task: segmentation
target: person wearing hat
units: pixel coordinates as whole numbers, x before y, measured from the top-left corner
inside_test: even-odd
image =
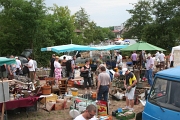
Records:
[[[15,57],[16,61],[16,75],[19,75],[20,73],[20,71],[22,67],[21,62],[18,58],[17,56]]]
[[[134,103],[134,95],[137,81],[135,75],[130,71],[126,68],[123,68],[122,71],[122,75],[125,75],[124,86],[126,89],[126,95],[125,93],[126,99],[126,107],[123,109],[129,109],[131,111],[135,110],[133,109]]]
[[[59,82],[57,81],[61,79],[61,73],[62,69],[61,65],[59,61],[59,56],[56,56],[55,58],[54,65],[54,69],[55,67],[54,71],[56,82],[57,83]]]
[[[55,70],[54,66],[55,56],[56,58],[55,54],[52,54],[52,57],[50,61],[50,66],[51,70],[50,73],[50,77],[54,77],[54,68]]]
[[[146,65],[146,76],[148,80],[149,85],[152,86],[153,83],[152,78],[153,72],[154,60],[152,58],[150,52],[147,56]]]

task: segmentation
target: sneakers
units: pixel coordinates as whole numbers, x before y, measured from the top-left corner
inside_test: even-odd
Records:
[[[121,109],[128,110],[129,108],[129,106],[127,106]]]
[[[129,112],[133,112],[135,110],[133,108],[129,108]]]

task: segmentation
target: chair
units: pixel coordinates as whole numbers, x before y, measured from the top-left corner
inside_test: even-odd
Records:
[[[53,85],[55,85],[55,78],[53,77],[46,77],[45,80],[46,80],[46,84]]]
[[[60,94],[59,93],[58,85],[56,88],[55,82],[55,78],[53,77],[46,77],[45,80],[46,80],[46,84],[47,84],[51,86],[51,89],[52,93],[56,94]]]
[[[59,83],[59,93],[61,94],[65,94],[67,91],[67,79],[62,79],[58,81]]]

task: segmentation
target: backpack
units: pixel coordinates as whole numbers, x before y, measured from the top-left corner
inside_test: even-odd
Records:
[[[113,73],[109,71],[109,73],[111,81],[113,80]]]
[[[68,60],[66,63],[66,69],[67,71],[71,71],[72,67],[71,69],[71,61],[73,60]]]

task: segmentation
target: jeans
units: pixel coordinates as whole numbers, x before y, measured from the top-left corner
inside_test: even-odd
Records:
[[[108,99],[109,86],[100,86],[97,98],[97,100],[101,100],[107,101]],[[102,99],[102,98],[103,98],[104,99]]]
[[[152,86],[153,82],[152,78],[153,80],[152,76],[153,72],[152,69],[149,69],[148,71],[147,69],[146,76],[148,80],[149,85]]]
[[[73,79],[74,79],[75,75],[74,77],[75,73],[75,69],[74,71],[70,70],[72,71],[69,71],[69,75],[68,80]]]

